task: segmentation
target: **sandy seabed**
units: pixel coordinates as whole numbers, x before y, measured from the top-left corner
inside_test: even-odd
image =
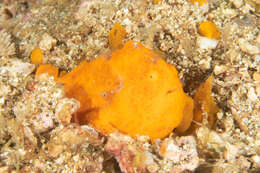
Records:
[[[148,0],[34,0],[0,0],[0,159],[0,172],[68,172],[113,173],[120,172],[131,173],[204,172],[208,173],[251,172],[260,172],[260,31],[260,9],[258,0],[213,0],[201,8],[192,4],[187,0],[163,0],[156,4]],[[108,39],[108,33],[117,21],[125,28],[127,35],[125,40],[135,40],[141,42],[147,47],[161,52],[168,63],[176,66],[185,92],[192,97],[196,88],[212,74],[214,76],[212,96],[220,109],[216,116],[216,123],[212,129],[207,128],[207,121],[203,122],[193,135],[187,136],[177,136],[174,132],[166,139],[158,140],[151,144],[148,137],[140,136],[134,139],[119,133],[114,133],[108,136],[102,135],[89,126],[70,123],[71,116],[79,107],[79,103],[76,99],[66,98],[62,85],[56,83],[52,77],[45,74],[35,80],[35,72],[37,65],[32,64],[30,60],[30,54],[34,48],[39,48],[43,51],[44,57],[43,62],[51,64],[57,67],[62,71],[70,71],[83,60],[90,61],[105,52],[109,52]],[[200,44],[199,24],[205,20],[213,21],[222,33],[215,48],[203,48]]]

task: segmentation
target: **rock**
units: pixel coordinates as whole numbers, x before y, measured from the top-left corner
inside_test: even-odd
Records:
[[[239,46],[242,51],[247,53],[251,55],[253,55],[260,54],[260,48],[256,46],[251,44],[246,40],[242,38],[241,37],[238,41]]]
[[[174,138],[166,138],[162,143],[160,149],[160,154],[163,158],[166,162],[166,160],[170,162],[174,163],[174,165],[171,171],[172,172],[182,172],[186,170],[193,171],[198,167],[199,163],[199,159],[196,147],[196,142],[193,136],[183,136],[183,137],[172,139]]]
[[[212,61],[211,57],[207,57],[203,58],[203,59],[199,61],[199,65],[204,69],[209,69],[211,66],[211,59]]]
[[[255,63],[260,63],[260,55],[256,55],[252,58],[257,62]]]
[[[214,74],[217,75],[224,73],[227,69],[227,66],[223,65],[216,65],[214,69]]]
[[[260,73],[255,72],[253,75],[253,79],[257,82],[260,83]]]
[[[61,123],[67,124],[71,122],[72,114],[76,112],[80,106],[80,103],[76,100],[74,99],[64,98],[60,100],[59,101],[56,107],[55,111],[55,115],[58,121]]]
[[[257,165],[259,165],[260,163],[260,156],[258,155],[253,155],[251,158],[253,162]]]
[[[127,173],[135,173],[133,172],[139,173],[144,172],[146,169],[146,164],[147,162],[150,166],[154,164],[156,168],[158,166],[157,165],[153,159],[151,154],[147,154],[148,152],[149,151],[144,151],[138,146],[137,146],[135,142],[131,137],[123,135],[119,133],[113,133],[109,135],[108,140],[105,146],[105,150],[109,153],[113,155],[117,161],[122,172]]]
[[[225,159],[229,161],[234,162],[236,158],[239,153],[239,147],[231,144],[229,143],[227,143],[225,147],[224,156]]]
[[[260,33],[259,33],[256,39],[257,44],[260,44]]]
[[[42,74],[38,80],[28,80],[26,84],[26,90],[22,94],[20,98],[16,103],[16,104],[12,109],[16,117],[16,120],[20,122],[25,126],[29,126],[33,132],[38,133],[45,132],[55,127],[57,120],[55,116],[55,110],[57,102],[64,97],[64,93],[61,87],[57,85],[51,77],[46,74]]]
[[[59,127],[55,128],[56,132],[52,135],[49,143],[47,144],[49,153],[51,157],[58,157],[60,153],[61,153],[65,150],[77,150],[77,148],[86,143],[95,146],[101,145],[102,141],[98,133],[93,129],[89,127],[82,127],[75,124],[71,124],[67,126],[60,129]]]
[[[52,47],[56,45],[57,41],[57,40],[53,38],[53,37],[46,33],[42,35],[42,39],[39,44],[39,48],[45,51],[49,51]]]
[[[16,87],[23,82],[24,79],[30,74],[34,71],[35,67],[34,65],[26,62],[22,62],[21,60],[15,59],[8,59],[6,62],[7,65],[3,66],[0,66],[0,76],[1,76],[9,80],[9,84]],[[2,59],[2,61],[5,61],[7,59]]]
[[[248,92],[248,95],[247,95],[250,100],[253,101],[257,101],[258,99],[257,94],[256,96],[255,89],[252,87],[251,87]]]
[[[223,14],[228,18],[235,18],[233,17],[237,16],[238,12],[236,10],[228,8],[229,9],[223,9]]]
[[[232,2],[236,8],[240,8],[243,4],[243,0],[232,0]]]
[[[12,44],[11,35],[4,30],[0,30],[0,56],[10,56],[15,54],[16,53],[15,49],[15,45],[13,42]]]

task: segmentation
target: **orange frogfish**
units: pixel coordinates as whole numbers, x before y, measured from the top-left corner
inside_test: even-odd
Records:
[[[114,131],[118,131],[134,137],[137,135],[142,135],[149,136],[152,140],[158,138],[163,138],[170,134],[177,126],[178,131],[185,131],[190,125],[193,118],[193,100],[184,93],[176,68],[172,65],[168,64],[161,58],[159,54],[145,47],[141,43],[134,41],[129,41],[124,44],[123,48],[115,50],[111,55],[102,55],[96,59],[89,62],[84,61],[77,67],[69,73],[59,78],[58,82],[63,83],[67,97],[76,98],[81,104],[80,108],[74,116],[74,121],[83,124],[90,124],[104,134],[108,134]]]

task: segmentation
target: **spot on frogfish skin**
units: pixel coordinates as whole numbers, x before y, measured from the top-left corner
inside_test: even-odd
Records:
[[[104,100],[106,100],[108,106],[111,102],[112,102],[113,98],[116,93],[120,92],[120,91],[123,87],[123,82],[119,76],[120,81],[114,90],[110,90],[101,92],[101,96],[102,96]]]

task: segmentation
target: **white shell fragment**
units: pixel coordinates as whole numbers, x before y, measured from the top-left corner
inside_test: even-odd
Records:
[[[218,44],[218,40],[212,39],[206,37],[202,37],[200,35],[197,39],[197,45],[202,49],[214,49],[216,48]]]

